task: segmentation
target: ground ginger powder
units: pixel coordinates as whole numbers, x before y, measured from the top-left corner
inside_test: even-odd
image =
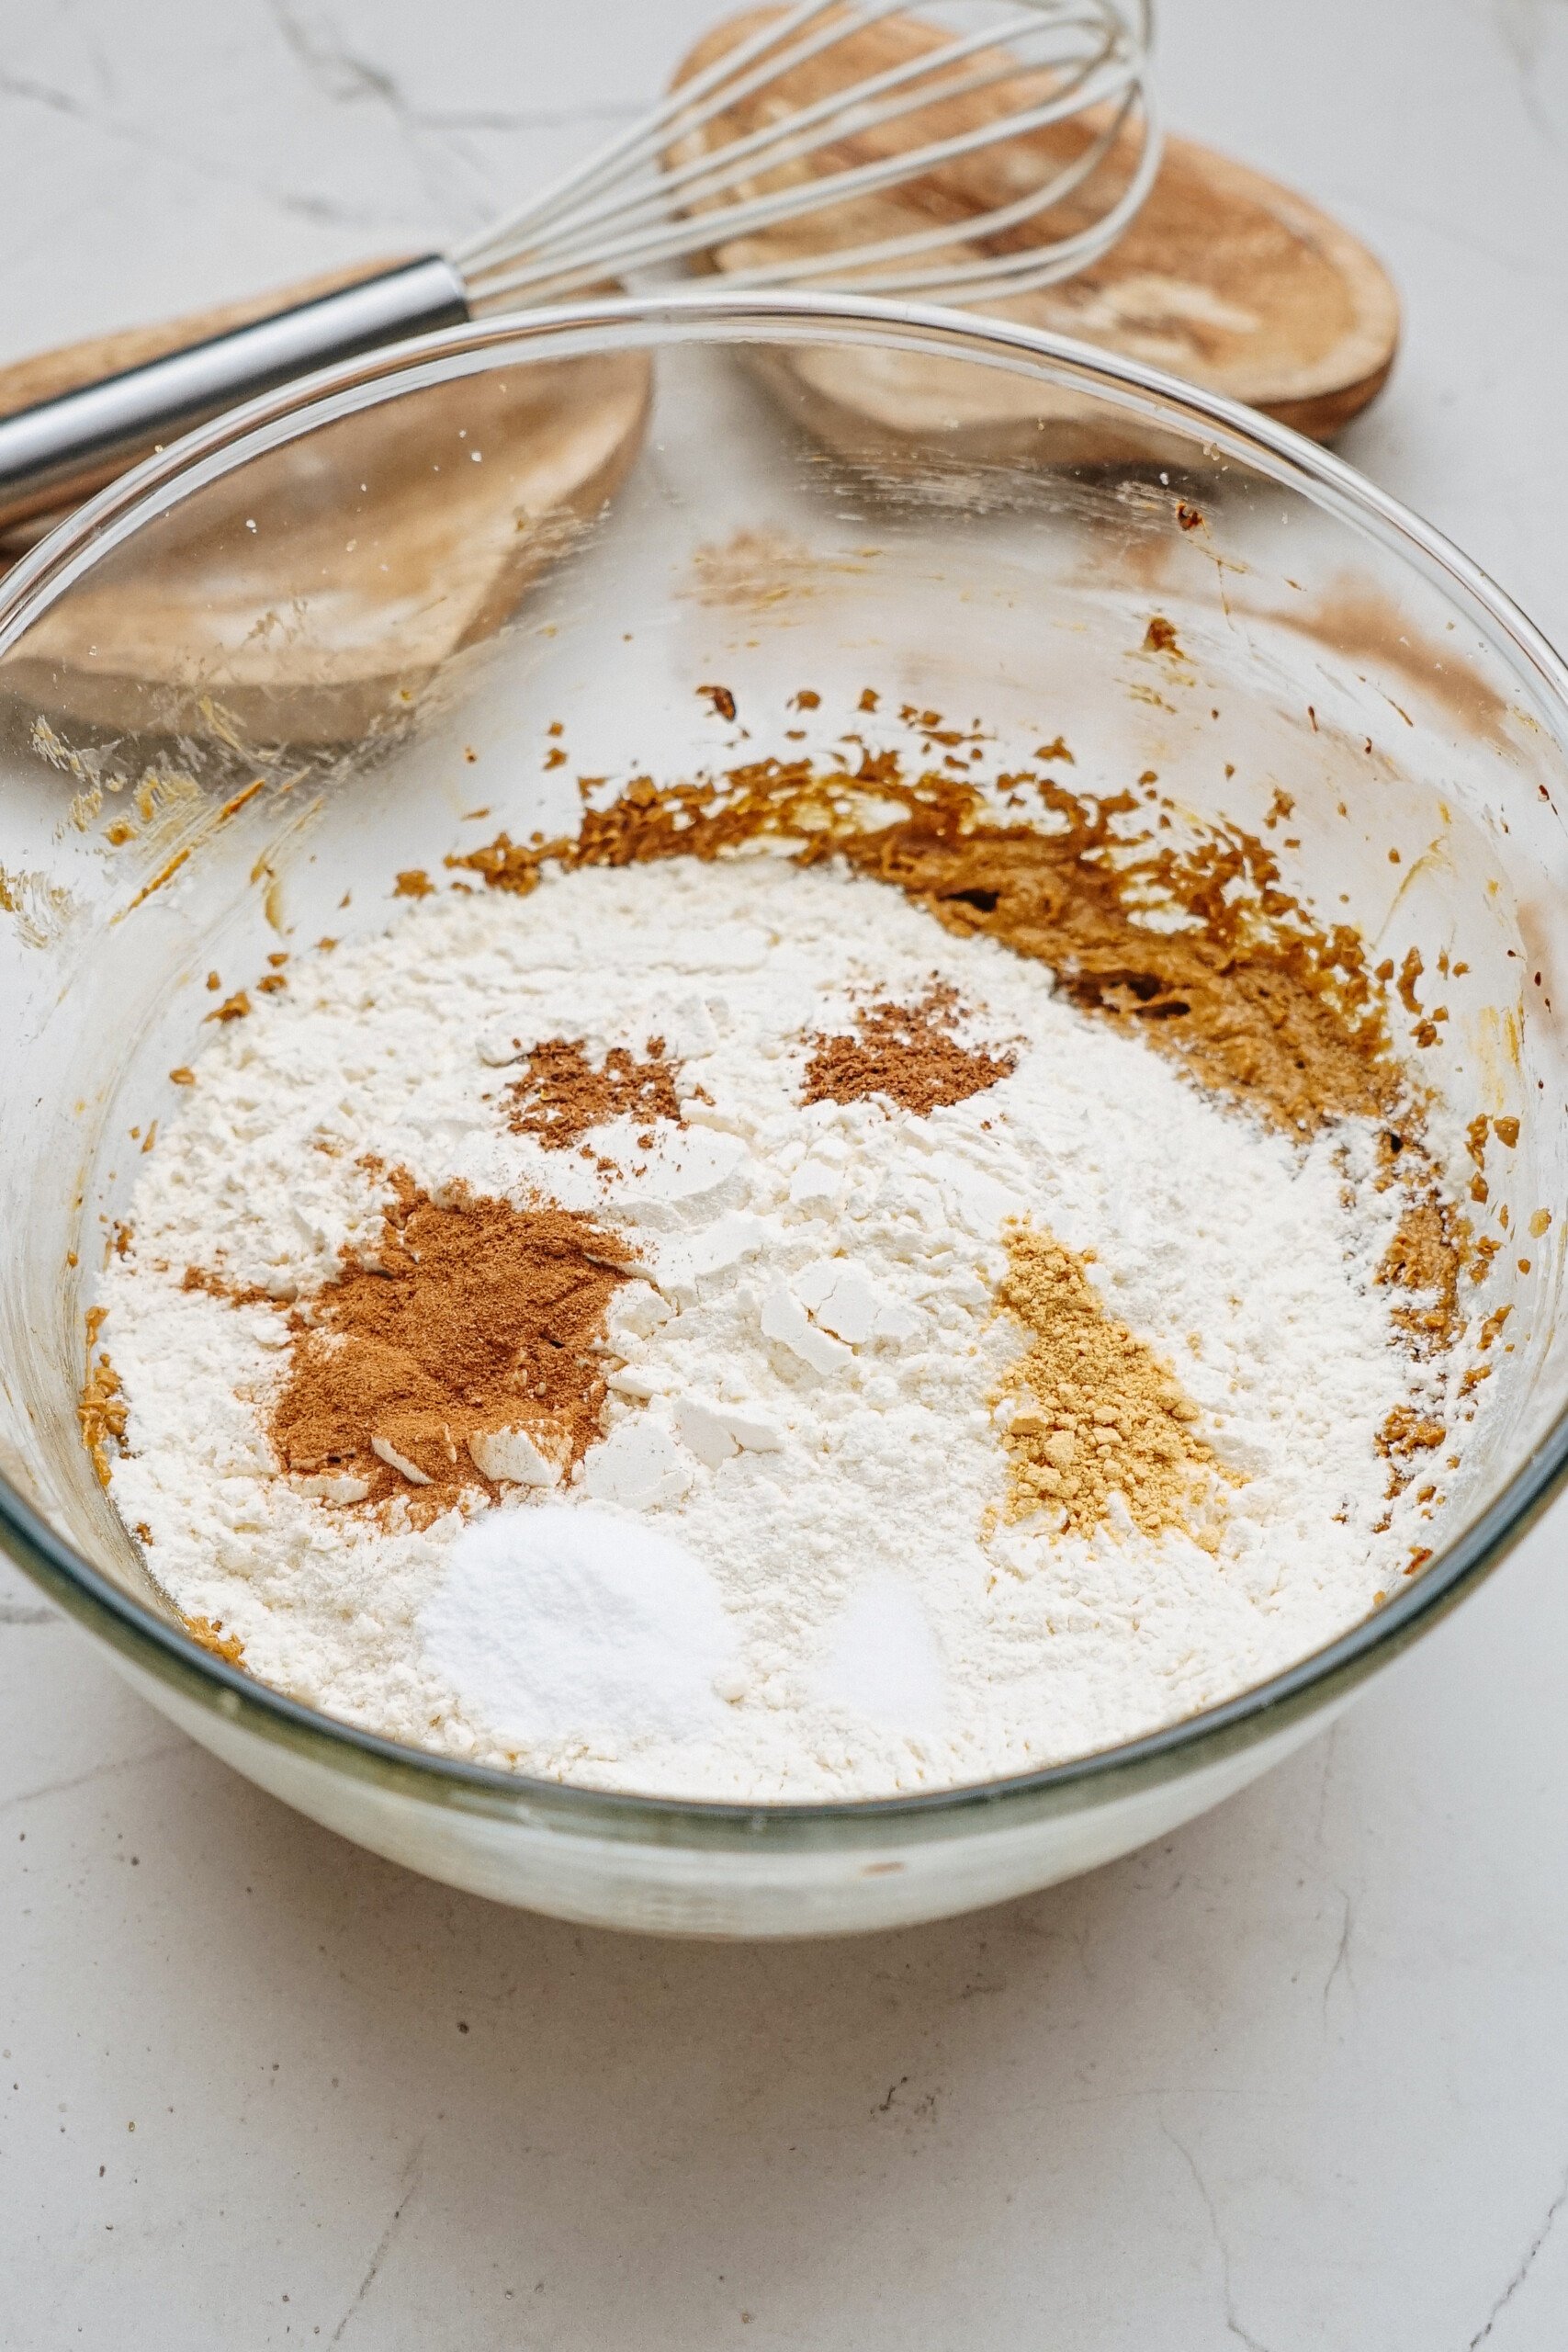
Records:
[[[1089,1275],[1089,1258],[1066,1249],[1040,1227],[1014,1219],[1003,1229],[1009,1266],[998,1291],[999,1307],[1024,1328],[1029,1344],[1000,1382],[992,1401],[1000,1410],[1009,1470],[1005,1521],[1014,1522],[1045,1508],[1065,1513],[1064,1532],[1087,1536],[1111,1517],[1112,1493],[1120,1492],[1138,1531],[1151,1538],[1177,1527],[1209,1552],[1217,1548],[1218,1527],[1208,1523],[1218,1482],[1240,1483],[1197,1432],[1199,1409],[1154,1349],[1107,1311]]]

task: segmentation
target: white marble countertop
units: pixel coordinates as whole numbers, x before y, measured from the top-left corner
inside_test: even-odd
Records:
[[[1218,1813],[1094,1878],[987,1915],[866,1941],[768,1949],[682,1947],[578,1931],[451,1894],[348,1848],[255,1792],[149,1713],[19,1577],[0,1569],[0,1839],[6,1945],[0,1984],[0,2341],[8,2352],[209,2352],[321,2343],[361,2352],[491,2352],[491,2347],[996,2352],[1554,2352],[1568,2340],[1568,1618],[1561,1506],[1490,1585],[1310,1750]],[[6,156],[0,356],[467,228],[645,97],[711,1],[410,0],[17,0],[0,10],[0,153]],[[1458,537],[1558,639],[1568,639],[1568,483],[1559,456],[1568,363],[1568,7],[1562,0],[1168,0],[1163,77],[1173,121],[1281,175],[1337,209],[1387,257],[1408,300],[1408,335],[1395,382],[1346,453]]]

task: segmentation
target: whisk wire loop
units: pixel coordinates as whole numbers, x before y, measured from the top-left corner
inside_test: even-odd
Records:
[[[0,416],[0,526],[48,515],[204,417],[318,367],[506,306],[558,299],[698,254],[720,257],[732,284],[757,289],[807,281],[972,303],[1022,293],[1085,268],[1115,242],[1148,192],[1160,160],[1160,130],[1148,83],[1153,0],[786,0],[684,75],[644,118],[450,256],[427,253]],[[900,211],[886,207],[898,188],[909,190]],[[816,216],[820,230],[802,237],[797,225]]]
[[[451,258],[466,274],[483,267],[487,256],[495,254],[504,260],[514,249],[516,237],[555,219],[572,196],[657,157],[660,143],[674,113],[690,108],[693,121],[706,121],[721,111],[730,97],[702,108],[700,101],[813,17],[822,16],[832,5],[832,0],[796,0],[783,17],[746,37],[652,106],[638,119],[518,209],[490,224],[478,237],[456,248]],[[889,12],[897,0],[889,0],[889,7],[855,8],[856,17],[868,22]],[[775,66],[762,79],[774,78]]]
[[[989,28],[931,56],[891,68],[857,85],[853,107],[847,107],[842,92],[831,92],[812,105],[792,109],[776,120],[682,164],[665,164],[659,183],[626,210],[629,215],[658,206],[666,196],[684,196],[698,203],[751,177],[751,168],[767,156],[763,168],[771,171],[816,151],[849,131],[858,136],[894,120],[951,101],[1017,75],[1016,60],[999,59],[959,80],[943,77],[940,89],[913,92],[878,107],[872,101],[912,80],[930,81],[935,65],[944,67],[980,46],[991,48],[1015,28],[1028,28],[1030,19],[1021,17],[996,28]],[[727,89],[722,98],[693,119],[682,110],[672,110],[669,135],[686,141],[699,124],[731,104],[734,94]],[[602,206],[578,215],[578,222],[601,220],[617,208]],[[1091,60],[1064,87],[1076,89],[1090,68]],[[1016,134],[1017,121],[1008,125],[1007,135]]]
[[[675,86],[641,122],[453,256],[476,311],[561,297],[600,281],[761,235],[829,208],[879,197],[922,175],[1098,110],[1084,147],[1016,198],[964,218],[844,248],[788,254],[727,272],[731,283],[757,287],[809,279],[855,284],[861,291],[947,293],[959,300],[1027,290],[1080,269],[1117,238],[1142,202],[1159,165],[1160,131],[1148,87],[1150,0],[1026,0],[967,32],[942,26],[945,40],[794,106],[780,102],[776,116],[706,145],[703,132],[829,51],[895,15],[906,23],[927,12],[918,0],[799,0]],[[1047,76],[1046,95],[962,130],[854,163],[808,168],[825,151],[1014,81],[1036,87]],[[1134,149],[1124,186],[1088,226],[1009,252],[974,254],[975,244],[1038,220],[1083,187],[1131,131]],[[914,268],[900,266],[962,242],[973,256]]]
[[[563,289],[570,284],[585,282],[581,271],[567,268],[582,250],[592,256],[582,266],[601,277],[606,266],[603,240],[591,238],[555,243],[548,258],[485,281],[481,298],[487,302],[513,300],[524,290]],[[962,159],[1080,110],[1075,101],[1060,97],[1022,113],[928,144],[921,152],[925,169]],[[783,189],[724,207],[722,242],[729,242],[823,209],[823,181],[810,178]],[[716,243],[710,210],[691,220],[626,232],[616,244],[619,268],[647,267]],[[832,176],[832,201],[842,202],[899,185],[909,177],[906,155],[898,153],[839,172]],[[936,242],[951,243],[958,233],[973,238],[1042,209],[1038,196],[1009,208],[998,208],[959,228],[948,223]],[[836,275],[850,265],[845,255],[835,253],[827,265]],[[1111,143],[1114,132],[1095,141],[1097,163]],[[1069,169],[1062,178],[1082,180],[1089,172]],[[1114,92],[1105,88],[1095,96],[1109,98]],[[870,258],[867,248],[855,266]]]
[[[944,222],[931,229],[852,248],[802,254],[755,267],[726,269],[725,283],[735,288],[777,287],[804,280],[835,286],[860,285],[861,273],[875,269],[877,291],[932,295],[940,290],[950,300],[1021,293],[1072,275],[1108,245],[1140,209],[1159,165],[1157,139],[1146,138],[1135,175],[1111,211],[1079,232],[1043,248],[1037,246],[949,263],[934,269],[889,271],[885,265],[973,239],[973,224]],[[1094,174],[1113,146],[1135,100],[1131,93],[1122,102],[1107,129],[1071,164],[1036,191],[985,216],[988,237],[1018,226],[1061,203]]]

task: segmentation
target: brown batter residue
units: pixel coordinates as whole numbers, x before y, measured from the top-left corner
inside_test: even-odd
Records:
[[[528,1054],[525,1075],[507,1090],[513,1103],[509,1123],[513,1132],[536,1136],[546,1148],[559,1149],[579,1143],[587,1132],[622,1115],[645,1123],[656,1120],[682,1124],[676,1081],[680,1065],[667,1058],[663,1037],[649,1037],[641,1062],[624,1047],[611,1047],[601,1066],[593,1066],[583,1042],[555,1038],[535,1046]]]
[[[83,1437],[100,1484],[107,1489],[112,1476],[113,1459],[109,1452],[110,1440],[118,1447],[126,1434],[128,1410],[119,1378],[106,1351],[96,1348],[97,1337],[108,1310],[96,1306],[86,1315],[86,1372],[78,1401],[78,1419]]]
[[[1433,1187],[1405,1210],[1379,1271],[1378,1281],[1425,1295],[1426,1305],[1393,1307],[1390,1317],[1424,1351],[1449,1346],[1459,1335],[1464,1321],[1458,1301],[1458,1280],[1465,1260],[1469,1224]]]
[[[1444,1444],[1448,1432],[1444,1423],[1405,1401],[1393,1408],[1374,1441],[1378,1451],[1387,1461],[1390,1468],[1385,1499],[1392,1502],[1409,1486],[1423,1468],[1422,1456],[1431,1454]],[[1433,1500],[1438,1493],[1434,1484],[1422,1487],[1418,1499]],[[1386,1514],[1381,1525],[1388,1525]]]
[[[1061,990],[1084,1011],[1141,1035],[1203,1082],[1295,1136],[1311,1136],[1340,1115],[1388,1116],[1404,1091],[1382,1003],[1359,933],[1347,925],[1324,926],[1281,887],[1277,861],[1265,842],[1228,826],[1182,847],[1166,845],[1135,795],[1077,796],[1035,769],[1000,779],[1008,789],[1033,793],[1049,828],[1002,822],[979,786],[935,770],[907,779],[896,751],[863,754],[855,770],[820,774],[808,760],[753,762],[713,779],[659,787],[649,776],[635,778],[608,808],[587,809],[578,835],[523,845],[507,836],[446,862],[518,895],[536,888],[543,865],[618,866],[684,854],[709,860],[759,836],[796,838],[806,865],[841,857],[859,873],[895,885],[957,934],[983,933],[1053,967]],[[1179,929],[1155,929],[1149,914],[1180,919]]]
[[[846,1102],[881,1096],[921,1115],[965,1100],[1009,1077],[1017,1062],[1014,1054],[993,1055],[983,1048],[961,1043],[955,1032],[965,1012],[952,987],[935,982],[917,1003],[905,1006],[883,1000],[858,1012],[853,1034],[815,1035],[805,1074],[804,1103],[827,1100]]]
[[[194,1614],[183,1618],[184,1629],[199,1646],[231,1666],[241,1668],[243,1663],[243,1645],[238,1636],[224,1632],[222,1621]]]
[[[584,1214],[550,1205],[523,1208],[457,1189],[438,1204],[398,1170],[374,1261],[350,1263],[294,1317],[290,1374],[270,1417],[270,1436],[280,1461],[290,1472],[362,1481],[372,1504],[401,1494],[427,1519],[468,1490],[497,1491],[474,1463],[469,1442],[506,1430],[524,1429],[547,1462],[567,1468],[596,1436],[606,1386],[592,1344],[604,1335],[608,1303],[628,1271],[627,1247]]]
[[[1420,1354],[1450,1348],[1462,1333],[1465,1318],[1459,1298],[1460,1277],[1472,1254],[1473,1236],[1470,1221],[1440,1188],[1426,1153],[1404,1124],[1384,1129],[1380,1138],[1380,1191],[1398,1181],[1409,1200],[1378,1271],[1379,1283],[1419,1295],[1422,1303],[1393,1306],[1390,1317]],[[1475,1130],[1484,1121],[1471,1124],[1472,1157],[1480,1149]]]
[[[1006,1520],[1019,1521],[1043,1508],[1063,1511],[1065,1532],[1087,1535],[1108,1520],[1112,1492],[1121,1491],[1136,1528],[1150,1538],[1178,1527],[1208,1550],[1217,1547],[1218,1526],[1202,1523],[1199,1508],[1214,1495],[1217,1479],[1231,1477],[1196,1430],[1199,1410],[1153,1349],[1108,1311],[1089,1276],[1089,1260],[1061,1246],[1050,1234],[1025,1221],[1013,1221],[1005,1232],[1010,1266],[998,1291],[999,1304],[1029,1334],[1025,1351],[999,1383],[994,1402],[1010,1408],[1003,1436],[1010,1464]]]
[[[1378,1450],[1395,1464],[1408,1461],[1418,1453],[1434,1451],[1443,1443],[1447,1432],[1442,1423],[1420,1412],[1409,1403],[1402,1403],[1392,1409],[1377,1439]],[[1407,1482],[1409,1473],[1399,1478],[1400,1486]]]

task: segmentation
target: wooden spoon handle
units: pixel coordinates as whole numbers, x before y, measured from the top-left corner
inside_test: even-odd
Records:
[[[395,267],[409,256],[400,255],[342,267],[246,298],[148,324],[125,328],[57,347],[0,367],[0,417],[153,359]]]
[[[0,413],[0,530],[68,506],[197,424],[293,380],[374,349],[470,318],[465,284],[452,265],[439,254],[428,254],[288,303],[190,341],[188,321],[169,331],[175,346]],[[101,364],[102,346],[82,345],[40,363],[51,379]],[[26,388],[36,391],[39,368],[23,369]]]

